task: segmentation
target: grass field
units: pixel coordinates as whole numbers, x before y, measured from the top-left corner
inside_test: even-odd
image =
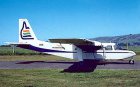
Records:
[[[127,49],[135,52],[136,52],[137,55],[140,55],[140,46],[131,46]]]
[[[140,55],[136,55],[134,58],[134,60],[139,61],[140,61]]]
[[[0,47],[0,55],[37,55],[41,54],[41,53],[29,50],[16,47],[15,48],[15,53],[13,53],[13,51],[12,47]]]
[[[0,70],[0,87],[139,87],[140,85],[140,71],[134,70],[96,70],[95,72],[89,73],[63,73],[59,72],[62,70],[26,70],[20,69],[22,70]]]

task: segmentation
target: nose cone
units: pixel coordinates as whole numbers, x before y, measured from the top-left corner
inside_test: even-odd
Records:
[[[131,55],[134,56],[136,55],[136,53],[132,51],[130,51]]]

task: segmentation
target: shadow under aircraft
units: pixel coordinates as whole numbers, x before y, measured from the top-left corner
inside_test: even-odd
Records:
[[[98,65],[114,64],[130,64],[127,62],[118,61],[112,62],[114,61],[110,61],[102,62],[104,61],[100,62],[102,61],[89,60],[85,60],[85,61],[76,62],[72,62],[58,61],[29,61],[19,62],[15,64],[25,64],[40,63],[46,63],[50,64],[48,63],[57,64],[69,64],[71,65],[67,67],[69,68],[67,68],[60,72],[62,73],[66,72],[70,73],[74,73],[87,72],[94,72],[94,71]]]

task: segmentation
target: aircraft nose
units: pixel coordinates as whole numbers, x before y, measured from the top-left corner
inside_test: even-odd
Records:
[[[131,52],[131,53],[134,57],[136,54],[136,53],[132,51]]]

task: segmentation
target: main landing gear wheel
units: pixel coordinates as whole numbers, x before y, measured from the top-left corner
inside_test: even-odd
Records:
[[[129,59],[129,64],[134,64],[134,60],[132,58],[130,61]]]

